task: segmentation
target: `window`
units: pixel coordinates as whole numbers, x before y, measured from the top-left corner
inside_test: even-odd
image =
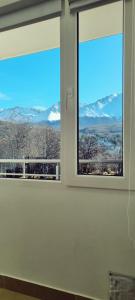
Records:
[[[0,61],[0,148],[0,177],[9,178],[38,179],[47,180],[60,180],[60,130],[60,60],[59,35],[60,31],[59,28],[60,24],[59,17],[39,23],[7,32],[1,34],[1,44],[3,44],[3,53],[9,57],[5,58]],[[5,45],[2,42],[4,38],[9,44],[9,40],[13,43],[5,53],[4,49]],[[50,38],[46,39],[48,32],[53,34]],[[18,44],[14,50],[14,45],[13,40]],[[15,57],[11,57],[11,51]]]
[[[134,52],[134,31],[135,9],[133,0],[104,1],[100,0],[63,0],[63,6],[61,0],[49,0],[45,1],[31,0],[27,6],[25,0],[17,1],[12,0],[11,6],[7,0],[0,7],[0,59],[0,178],[17,178],[61,181],[66,185],[97,188],[124,189],[135,189],[135,173],[134,160],[135,144],[134,133],[135,129],[134,112],[134,67],[135,63]]]
[[[118,11],[114,18],[104,21],[104,15],[112,16],[111,14],[114,9],[114,4],[110,4],[84,11],[79,13],[79,20],[78,70],[79,68],[78,77],[78,175],[123,176],[123,99],[123,72],[122,68],[123,60],[123,0],[116,4]]]
[[[67,134],[65,142],[65,151],[68,146],[67,158],[64,156],[64,162],[66,166],[67,176],[65,174],[65,180],[69,185],[86,187],[123,189],[134,188],[133,175],[134,171],[131,162],[133,155],[133,132],[131,133],[133,126],[133,117],[132,113],[134,100],[133,95],[133,90],[131,86],[132,78],[132,74],[133,55],[132,48],[133,44],[132,33],[133,11],[133,1],[114,1],[106,3],[103,1],[83,1],[77,1],[70,1],[70,16],[68,16],[68,22],[70,19],[70,34],[68,34],[68,50],[65,55],[70,57],[70,64],[68,67],[67,84],[65,92],[67,119],[65,113],[65,126]]]

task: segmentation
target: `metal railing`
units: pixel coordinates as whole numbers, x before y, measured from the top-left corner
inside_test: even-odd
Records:
[[[78,162],[79,174],[82,175],[113,175],[122,176],[123,174],[123,160],[121,159],[117,159],[117,158],[115,159],[99,159],[101,160],[80,159]],[[95,168],[93,167],[98,166],[94,171],[90,171],[90,169]],[[81,164],[81,168],[80,166]]]
[[[4,176],[9,177],[11,176],[20,177],[24,179],[26,179],[29,177],[41,177],[49,179],[53,178],[54,179],[59,180],[60,178],[60,159],[29,159],[23,158],[25,159],[0,159],[0,176]],[[113,160],[109,159],[102,160],[82,159],[81,159],[78,161],[79,165],[87,165],[91,166],[95,164],[104,165],[109,164],[118,164],[119,168],[122,168],[122,160],[118,159]],[[54,165],[55,172],[51,173],[47,172],[39,173],[36,172],[36,170],[33,172],[27,172],[27,165],[29,164],[33,164]],[[15,172],[14,173],[13,168],[8,167],[12,164],[20,164],[22,172]],[[5,163],[5,167],[4,165]]]
[[[108,159],[100,160],[86,159],[79,159],[79,163],[82,163],[80,164],[85,163],[83,164],[92,163],[100,163],[104,164],[105,163],[113,164],[116,163],[114,164],[118,163],[122,163],[122,160],[118,159]]]
[[[25,179],[29,177],[46,177],[51,179],[52,177],[59,181],[60,177],[60,159],[0,159],[0,176],[8,176],[6,177],[13,176],[17,176],[22,178]],[[39,173],[35,172],[33,173],[27,173],[26,168],[27,170],[27,164],[39,164],[50,165],[55,164],[55,173],[49,174],[48,172],[46,173]],[[10,164],[21,164],[22,166],[22,172],[11,172],[12,169],[8,169],[8,173],[7,171],[2,172],[5,166],[4,165],[1,169],[1,164],[8,164],[8,168]]]

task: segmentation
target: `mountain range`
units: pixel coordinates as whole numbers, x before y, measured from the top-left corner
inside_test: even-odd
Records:
[[[102,124],[109,124],[115,122],[120,122],[122,118],[122,94],[114,94],[105,97],[94,102],[89,104],[80,104],[79,109],[79,121],[81,127],[87,127],[91,125]],[[52,106],[48,108],[44,109],[37,107],[32,108],[26,107],[26,108],[18,106],[16,107],[5,109],[0,109],[0,121],[4,121],[18,123],[46,124],[55,127],[59,127],[60,119],[60,103],[57,103]]]

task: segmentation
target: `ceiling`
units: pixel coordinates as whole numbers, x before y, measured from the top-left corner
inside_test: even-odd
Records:
[[[60,19],[58,16],[57,18],[51,19],[30,25],[7,31],[0,33],[0,59],[23,55],[49,49],[55,48],[60,46]],[[89,40],[122,32],[123,20],[122,22],[123,6],[123,1],[119,1],[114,3],[109,4],[89,10],[80,13],[80,41],[84,41]]]

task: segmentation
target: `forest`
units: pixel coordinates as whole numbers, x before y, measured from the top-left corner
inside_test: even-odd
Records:
[[[123,172],[122,163],[122,137],[121,124],[114,124],[110,125],[98,126],[81,129],[79,133],[78,150],[78,174],[107,175],[114,175],[121,176]],[[0,159],[56,159],[56,160],[60,159],[60,148],[61,144],[60,139],[60,129],[53,128],[45,125],[22,124],[0,121]],[[52,177],[41,178],[44,179],[57,179],[53,176],[56,172],[56,164],[31,163],[27,163],[26,168],[26,173],[39,174],[53,174]],[[18,163],[0,163],[0,173],[8,173],[10,177],[10,173],[22,173],[22,165]]]

